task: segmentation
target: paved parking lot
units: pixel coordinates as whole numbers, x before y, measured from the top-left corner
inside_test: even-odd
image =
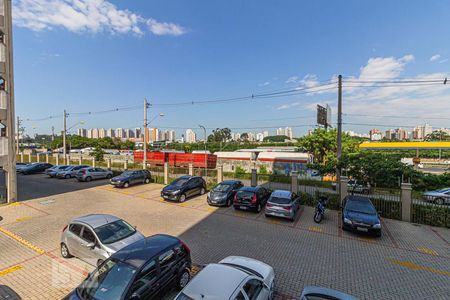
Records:
[[[0,299],[7,286],[25,299],[59,299],[77,285],[93,267],[75,258],[66,260],[59,255],[59,240],[62,229],[72,217],[92,213],[110,213],[127,220],[146,235],[165,233],[178,236],[186,242],[191,249],[194,263],[199,266],[219,260],[229,255],[243,255],[262,260],[274,267],[276,274],[276,290],[278,299],[296,299],[304,286],[315,285],[339,289],[364,299],[450,299],[450,230],[417,225],[384,219],[384,235],[379,239],[344,232],[339,228],[340,220],[338,212],[328,211],[325,219],[320,225],[313,222],[313,208],[305,206],[294,222],[265,218],[264,214],[235,211],[231,208],[213,208],[206,204],[205,196],[193,198],[181,204],[162,201],[158,194],[162,186],[154,184],[135,186],[128,189],[115,189],[102,182],[85,184],[70,180],[49,179],[42,175],[22,177],[20,191],[26,191],[25,201],[12,205],[0,207]]]

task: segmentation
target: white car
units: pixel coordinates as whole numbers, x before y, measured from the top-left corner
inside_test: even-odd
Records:
[[[230,256],[217,263],[207,265],[204,269],[199,272],[176,297],[175,300],[236,300],[267,300],[273,298],[275,273],[272,267],[260,261],[246,257]]]

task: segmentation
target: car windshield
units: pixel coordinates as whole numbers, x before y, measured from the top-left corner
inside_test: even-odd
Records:
[[[71,167],[68,166],[62,166],[58,168],[61,170],[66,170]]]
[[[128,284],[132,279],[136,271],[137,270],[125,263],[111,259],[107,261],[97,269],[77,288],[77,292],[80,297],[85,300],[99,300],[120,299],[122,295],[125,291]]]
[[[217,186],[213,188],[213,191],[218,192],[228,192],[230,189],[231,191],[232,185],[228,184],[218,184]]]
[[[179,178],[175,180],[171,183],[171,185],[180,187],[181,186],[182,186],[188,181],[190,180],[186,178]]]
[[[252,197],[254,196],[254,192],[248,191],[238,191],[237,194],[237,196],[243,198]]]
[[[369,202],[363,201],[348,201],[345,207],[346,210],[349,211],[367,214],[373,215],[377,213],[374,207]]]
[[[94,230],[100,240],[104,244],[110,244],[118,241],[133,235],[136,231],[131,225],[122,220],[117,220],[119,221],[112,222],[96,228]]]
[[[445,188],[443,189],[437,190],[436,192],[440,193],[444,193],[448,191],[450,191],[450,189],[449,188]]]
[[[133,171],[126,171],[122,173],[121,176],[131,176],[133,173]]]
[[[290,204],[292,199],[288,198],[272,197],[271,197],[269,201],[269,202],[277,204]]]

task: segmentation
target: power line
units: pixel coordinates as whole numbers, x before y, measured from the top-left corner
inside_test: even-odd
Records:
[[[401,128],[414,128],[417,126],[405,125],[395,125],[377,124],[359,123],[342,123],[345,125],[363,126],[370,126],[385,127],[396,128],[394,127]]]
[[[434,117],[414,116],[410,116],[390,115],[379,115],[361,114],[344,114],[342,115],[348,116],[365,117],[384,118],[391,118],[410,119],[425,119],[444,120],[450,120],[450,117]]]

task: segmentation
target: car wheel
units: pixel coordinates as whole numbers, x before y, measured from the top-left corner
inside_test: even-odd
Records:
[[[89,176],[85,178],[86,183],[87,182],[89,182],[93,179]]]
[[[65,243],[61,243],[61,246],[60,251],[63,258],[71,258],[72,256],[69,251],[68,248]]]
[[[129,187],[129,183],[127,182],[126,181],[123,185],[124,188],[128,188]]]
[[[148,178],[147,177],[144,181],[145,185],[146,184],[150,183],[150,179]]]
[[[66,176],[65,174],[65,179],[70,179],[71,177],[68,173]]]
[[[444,203],[444,199],[440,198],[437,198],[435,201],[436,204],[439,205],[443,205]]]
[[[187,285],[190,280],[191,275],[190,274],[190,273],[186,268],[180,275],[178,279],[177,286],[178,289],[181,290]]]
[[[232,200],[230,199],[228,199],[226,205],[228,207],[230,207],[232,204]]]
[[[262,207],[260,203],[257,205],[256,211],[259,212],[257,213],[261,212]]]
[[[97,262],[97,267],[99,267],[104,261],[101,259],[100,258]]]
[[[201,195],[205,194],[206,191],[205,188],[201,188],[200,192],[200,196]]]
[[[112,177],[112,175],[111,174],[107,174],[106,178],[109,179],[113,178]]]
[[[180,203],[185,202],[186,198],[186,195],[184,194],[182,194],[179,199],[179,201]]]
[[[382,236],[382,232],[381,231],[375,234],[376,237],[381,237]]]
[[[314,216],[314,222],[319,223],[322,221],[323,217],[323,215],[321,213],[317,212],[316,212]]]

